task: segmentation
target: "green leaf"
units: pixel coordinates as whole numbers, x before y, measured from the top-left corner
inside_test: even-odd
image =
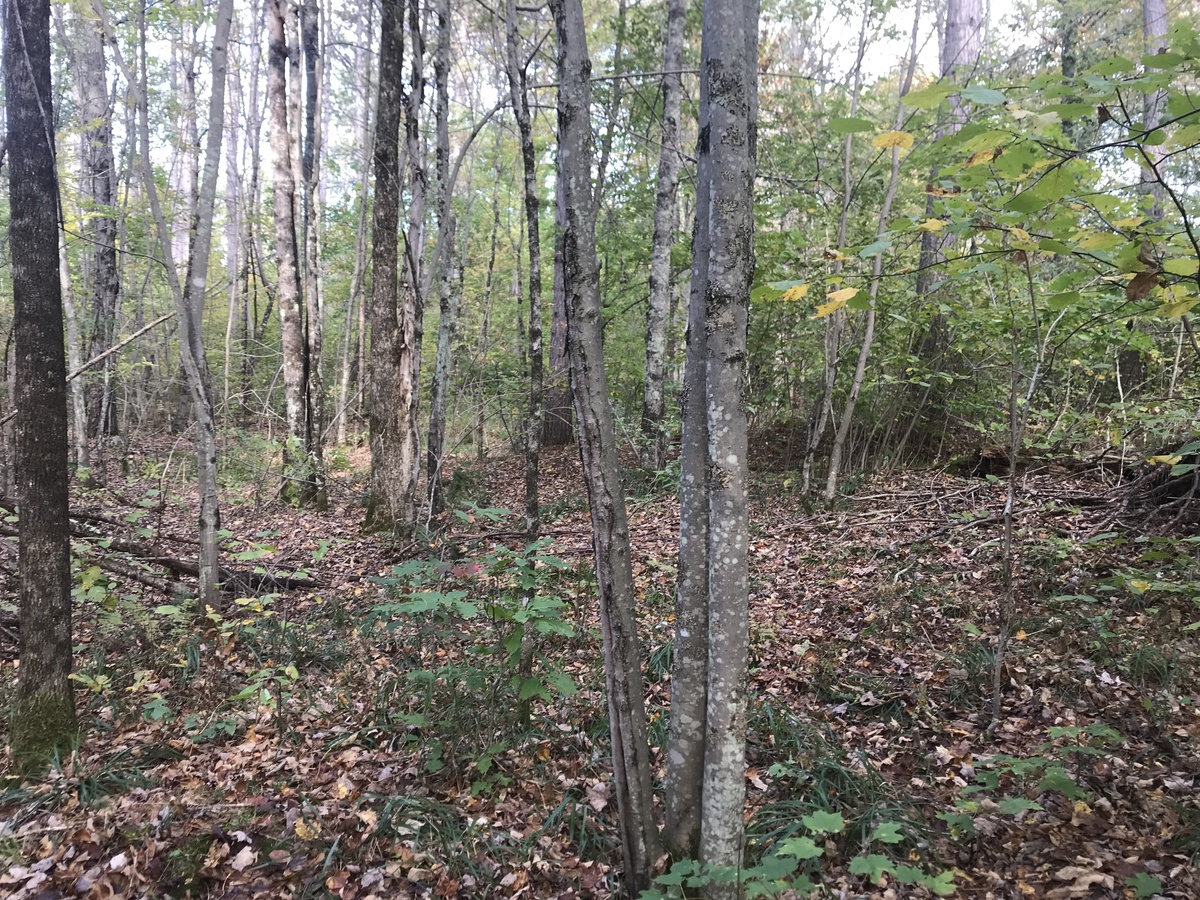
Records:
[[[173,605],[160,605],[155,608],[154,612],[160,615],[171,616],[178,615],[181,611],[180,607]]]
[[[1163,886],[1162,881],[1158,878],[1143,872],[1138,872],[1126,878],[1126,885],[1133,889],[1137,898],[1147,898],[1161,892]]]
[[[876,827],[872,833],[871,840],[889,844],[895,844],[903,841],[904,837],[900,829],[900,824],[893,822],[885,822]]]
[[[914,884],[923,883],[927,876],[923,869],[918,867],[903,865],[897,865],[893,870],[893,874],[897,882],[904,884]]]
[[[839,833],[845,828],[845,821],[840,814],[824,810],[818,810],[803,817],[802,821],[805,827],[816,834],[828,833]]]
[[[1172,258],[1163,262],[1163,269],[1168,273],[1183,277],[1189,277],[1195,275],[1200,268],[1200,263],[1195,256],[1190,257],[1182,257]]]
[[[541,680],[535,677],[521,679],[519,694],[519,700],[527,700],[536,697],[546,700],[550,699],[545,687]]]
[[[978,105],[998,105],[1004,103],[1006,98],[1002,92],[997,90],[973,85],[962,89],[960,93],[962,99]]]
[[[1081,294],[1077,291],[1066,291],[1051,295],[1046,300],[1046,305],[1051,310],[1058,311],[1079,302],[1081,298]]]
[[[891,241],[886,239],[880,239],[863,247],[858,254],[860,258],[869,258],[886,252],[892,245]]]
[[[1050,170],[1031,190],[1039,197],[1051,202],[1059,200],[1065,197],[1075,189],[1075,180],[1073,174],[1067,170],[1065,166],[1059,166]]]
[[[952,896],[956,891],[956,886],[954,882],[954,874],[953,870],[946,870],[933,877],[927,877],[922,883],[933,893],[938,896]]]
[[[1047,770],[1038,786],[1038,790],[1043,792],[1050,791],[1060,792],[1070,799],[1078,799],[1084,796],[1086,792],[1082,790],[1064,769],[1056,766]]]
[[[948,83],[935,83],[919,90],[911,91],[903,96],[902,101],[906,106],[917,109],[930,109],[939,105],[953,90],[953,86]]]
[[[999,806],[1000,812],[1007,815],[1016,815],[1022,812],[1029,811],[1039,811],[1043,809],[1042,805],[1037,802],[1018,797],[1009,797],[1000,801]]]
[[[892,867],[892,863],[887,857],[876,854],[869,854],[852,858],[848,869],[852,874],[865,876],[873,883],[878,881]]]
[[[828,126],[829,130],[837,134],[845,134],[867,132],[874,131],[876,127],[873,123],[861,118],[843,117],[836,117],[831,119]]]
[[[557,671],[546,673],[544,677],[545,682],[559,694],[564,697],[569,697],[573,696],[578,692],[578,688],[570,676],[563,672]]]
[[[783,842],[775,852],[780,856],[792,856],[802,860],[809,860],[818,858],[824,853],[824,849],[820,847],[808,836],[792,837]]]
[[[1134,64],[1129,60],[1122,57],[1113,57],[1102,61],[1093,66],[1090,71],[1095,74],[1106,77],[1114,75],[1131,73],[1134,69]]]
[[[1044,208],[1050,202],[1031,190],[1025,190],[1015,196],[1004,204],[1010,210],[1024,214],[1031,214]]]

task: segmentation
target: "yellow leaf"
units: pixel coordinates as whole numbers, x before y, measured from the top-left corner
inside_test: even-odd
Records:
[[[803,299],[808,293],[810,289],[810,285],[806,283],[788,288],[782,295],[780,299],[784,301],[793,301]]]
[[[1200,301],[1196,298],[1192,298],[1178,302],[1163,305],[1156,311],[1156,315],[1168,318],[1180,318],[1188,312]]]
[[[1010,228],[1010,234],[1018,241],[1022,243],[1029,243],[1031,240],[1031,235],[1024,229],[1017,227]]]
[[[965,167],[969,168],[988,163],[995,159],[998,154],[998,149],[985,149],[972,154],[969,158]]]
[[[1182,460],[1182,456],[1178,455],[1157,455],[1148,458],[1146,462],[1152,465],[1163,464],[1173,466],[1177,464]]]
[[[320,829],[318,825],[308,823],[305,819],[301,818],[296,820],[295,827],[295,832],[297,836],[303,840],[311,840],[317,838],[320,834]]]
[[[826,250],[824,253],[824,258],[828,261],[844,261],[849,259],[849,257],[836,248],[832,250]]]
[[[1021,641],[1025,640],[1028,636],[1027,632],[1023,629],[1020,629],[1016,634],[1016,640]]]
[[[1129,586],[1136,594],[1143,594],[1150,589],[1151,585],[1148,581],[1140,579],[1134,579],[1129,582]]]
[[[827,294],[827,302],[818,306],[811,318],[816,319],[823,318],[844,307],[850,299],[854,297],[858,292],[856,288],[844,288]]]
[[[872,142],[872,146],[877,149],[886,149],[896,147],[903,149],[910,149],[914,144],[914,135],[903,131],[887,131],[876,136]]]
[[[1145,221],[1145,216],[1134,216],[1114,221],[1112,224],[1116,227],[1127,228],[1135,228]]]
[[[946,220],[931,218],[917,226],[919,230],[930,232],[936,232],[942,230],[948,224]]]

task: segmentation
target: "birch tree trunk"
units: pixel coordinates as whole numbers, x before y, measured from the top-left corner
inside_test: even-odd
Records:
[[[289,46],[285,0],[267,0],[269,133],[273,159],[274,228],[276,267],[276,292],[280,318],[282,361],[288,441],[284,451],[284,482],[280,494],[303,503],[316,502],[319,507],[323,493],[323,481],[317,445],[320,435],[314,435],[309,371],[312,365],[305,330],[305,313],[300,266],[300,237],[296,173],[293,159],[296,149],[288,120],[296,121],[288,114],[299,105],[289,101],[289,92],[299,90],[294,77],[289,82],[288,59],[299,56],[300,48]]]
[[[56,749],[66,750],[77,728],[71,681],[72,650],[67,462],[66,368],[58,262],[58,189],[55,158],[48,0],[8,0],[5,10],[3,59],[9,164],[9,234],[16,358],[13,403],[16,413],[15,440],[19,519],[19,567],[20,663],[10,731],[13,756],[20,766],[39,764]]]
[[[592,520],[614,772],[627,889],[633,897],[647,886],[658,854],[638,641],[626,510],[619,474],[613,416],[609,402],[602,346],[602,319],[595,240],[595,207],[591,187],[592,160],[590,67],[581,0],[551,0],[558,41],[558,178],[564,182],[566,225],[563,237],[563,266],[573,391],[578,424],[580,449]]]
[[[753,198],[756,160],[758,0],[707,0],[704,11],[701,62],[701,156],[711,156],[709,203],[697,213],[709,219],[709,254],[704,295],[705,313],[709,495],[708,518],[708,683],[700,861],[707,865],[740,867],[743,839],[748,648],[748,553],[746,391],[746,327],[753,268]],[[711,897],[737,897],[738,886],[714,884],[703,893]]]
[[[674,238],[675,208],[681,161],[678,144],[682,91],[681,67],[685,10],[684,0],[667,0],[667,27],[662,80],[663,103],[649,283],[650,296],[647,309],[645,369],[641,428],[644,445],[642,467],[650,471],[657,471],[663,467],[666,447],[666,434],[664,430],[665,398],[666,334],[671,294],[670,253]]]
[[[507,73],[514,114],[518,127],[522,159],[525,217],[528,234],[529,285],[528,371],[529,375],[529,397],[525,428],[525,528],[528,541],[536,540],[540,528],[538,485],[539,458],[543,424],[543,383],[541,251],[536,163],[531,120],[527,97],[527,72],[525,62],[521,59],[516,22],[517,10],[515,0],[507,0],[505,17]]]

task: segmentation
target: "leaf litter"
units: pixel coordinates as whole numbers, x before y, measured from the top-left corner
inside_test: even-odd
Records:
[[[586,505],[574,453],[546,451],[541,488],[549,550],[570,566],[556,586],[575,632],[541,641],[539,651],[574,680],[579,692],[534,699],[528,724],[516,725],[506,684],[451,684],[454,671],[494,671],[470,661],[497,655],[497,624],[482,617],[427,630],[364,626],[384,597],[377,579],[414,554],[441,559],[440,586],[487,594],[491,577],[473,560],[492,547],[520,550],[519,522],[463,513],[438,537],[410,547],[360,532],[362,465],[339,474],[330,513],[299,511],[252,496],[226,496],[227,557],[311,578],[320,587],[242,599],[220,622],[198,630],[153,611],[177,600],[111,572],[77,596],[76,654],[83,739],[78,749],[37,780],[7,777],[0,799],[0,893],[13,897],[609,897],[620,890]],[[900,880],[906,862],[952,873],[958,897],[1200,897],[1192,861],[1200,850],[1199,732],[1192,597],[1137,574],[1147,548],[1106,519],[1115,501],[1101,476],[1047,469],[1023,473],[1017,519],[1016,616],[1002,673],[1002,717],[991,729],[992,654],[1000,592],[1003,482],[928,472],[873,479],[832,509],[810,511],[787,476],[758,472],[751,507],[752,700],[747,759],[748,853],[753,857],[795,834],[804,817],[836,811],[849,825],[825,838],[818,879],[837,896],[886,898],[931,896],[927,888]],[[664,771],[678,512],[670,487],[648,480],[629,465],[627,484],[656,778]],[[115,490],[89,491],[72,505],[157,535],[187,536],[187,490],[132,478]],[[521,459],[490,461],[478,491],[488,508],[522,509]],[[0,607],[15,609],[14,575],[0,570]],[[11,694],[16,664],[7,662],[2,683]],[[76,540],[77,559],[96,552],[93,543]],[[450,704],[431,717],[430,696]]]

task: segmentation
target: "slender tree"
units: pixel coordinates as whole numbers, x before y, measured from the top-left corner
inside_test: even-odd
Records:
[[[514,0],[507,0],[505,16],[506,52],[506,67],[514,116],[517,122],[522,161],[525,219],[528,233],[529,288],[528,368],[529,378],[529,396],[525,428],[525,524],[528,540],[536,539],[540,523],[538,496],[538,480],[539,458],[542,436],[543,394],[542,304],[541,249],[539,222],[540,199],[538,194],[535,150],[533,140],[531,116],[527,96],[527,61],[522,59],[517,28],[517,6]]]
[[[642,466],[655,472],[663,466],[666,443],[664,427],[665,404],[666,335],[671,293],[670,252],[674,237],[676,197],[682,158],[678,146],[682,91],[681,67],[684,32],[685,6],[683,0],[668,0],[662,86],[663,101],[650,272],[650,295],[647,309],[645,369],[641,428],[644,445]]]
[[[16,410],[15,440],[19,522],[19,565],[20,665],[11,729],[13,757],[27,764],[69,743],[77,729],[70,674],[72,660],[67,461],[66,363],[58,261],[58,189],[55,161],[48,0],[7,0],[3,52],[9,165],[9,233],[16,355],[13,402]]]
[[[595,205],[591,188],[592,162],[590,65],[581,0],[551,0],[558,41],[558,177],[564,184],[563,274],[570,336],[571,372],[581,455],[592,521],[614,774],[627,886],[632,897],[647,886],[657,854],[658,838],[654,817],[638,637],[636,625],[627,515],[619,473],[613,415],[609,402],[602,343],[602,318],[595,239]]]

